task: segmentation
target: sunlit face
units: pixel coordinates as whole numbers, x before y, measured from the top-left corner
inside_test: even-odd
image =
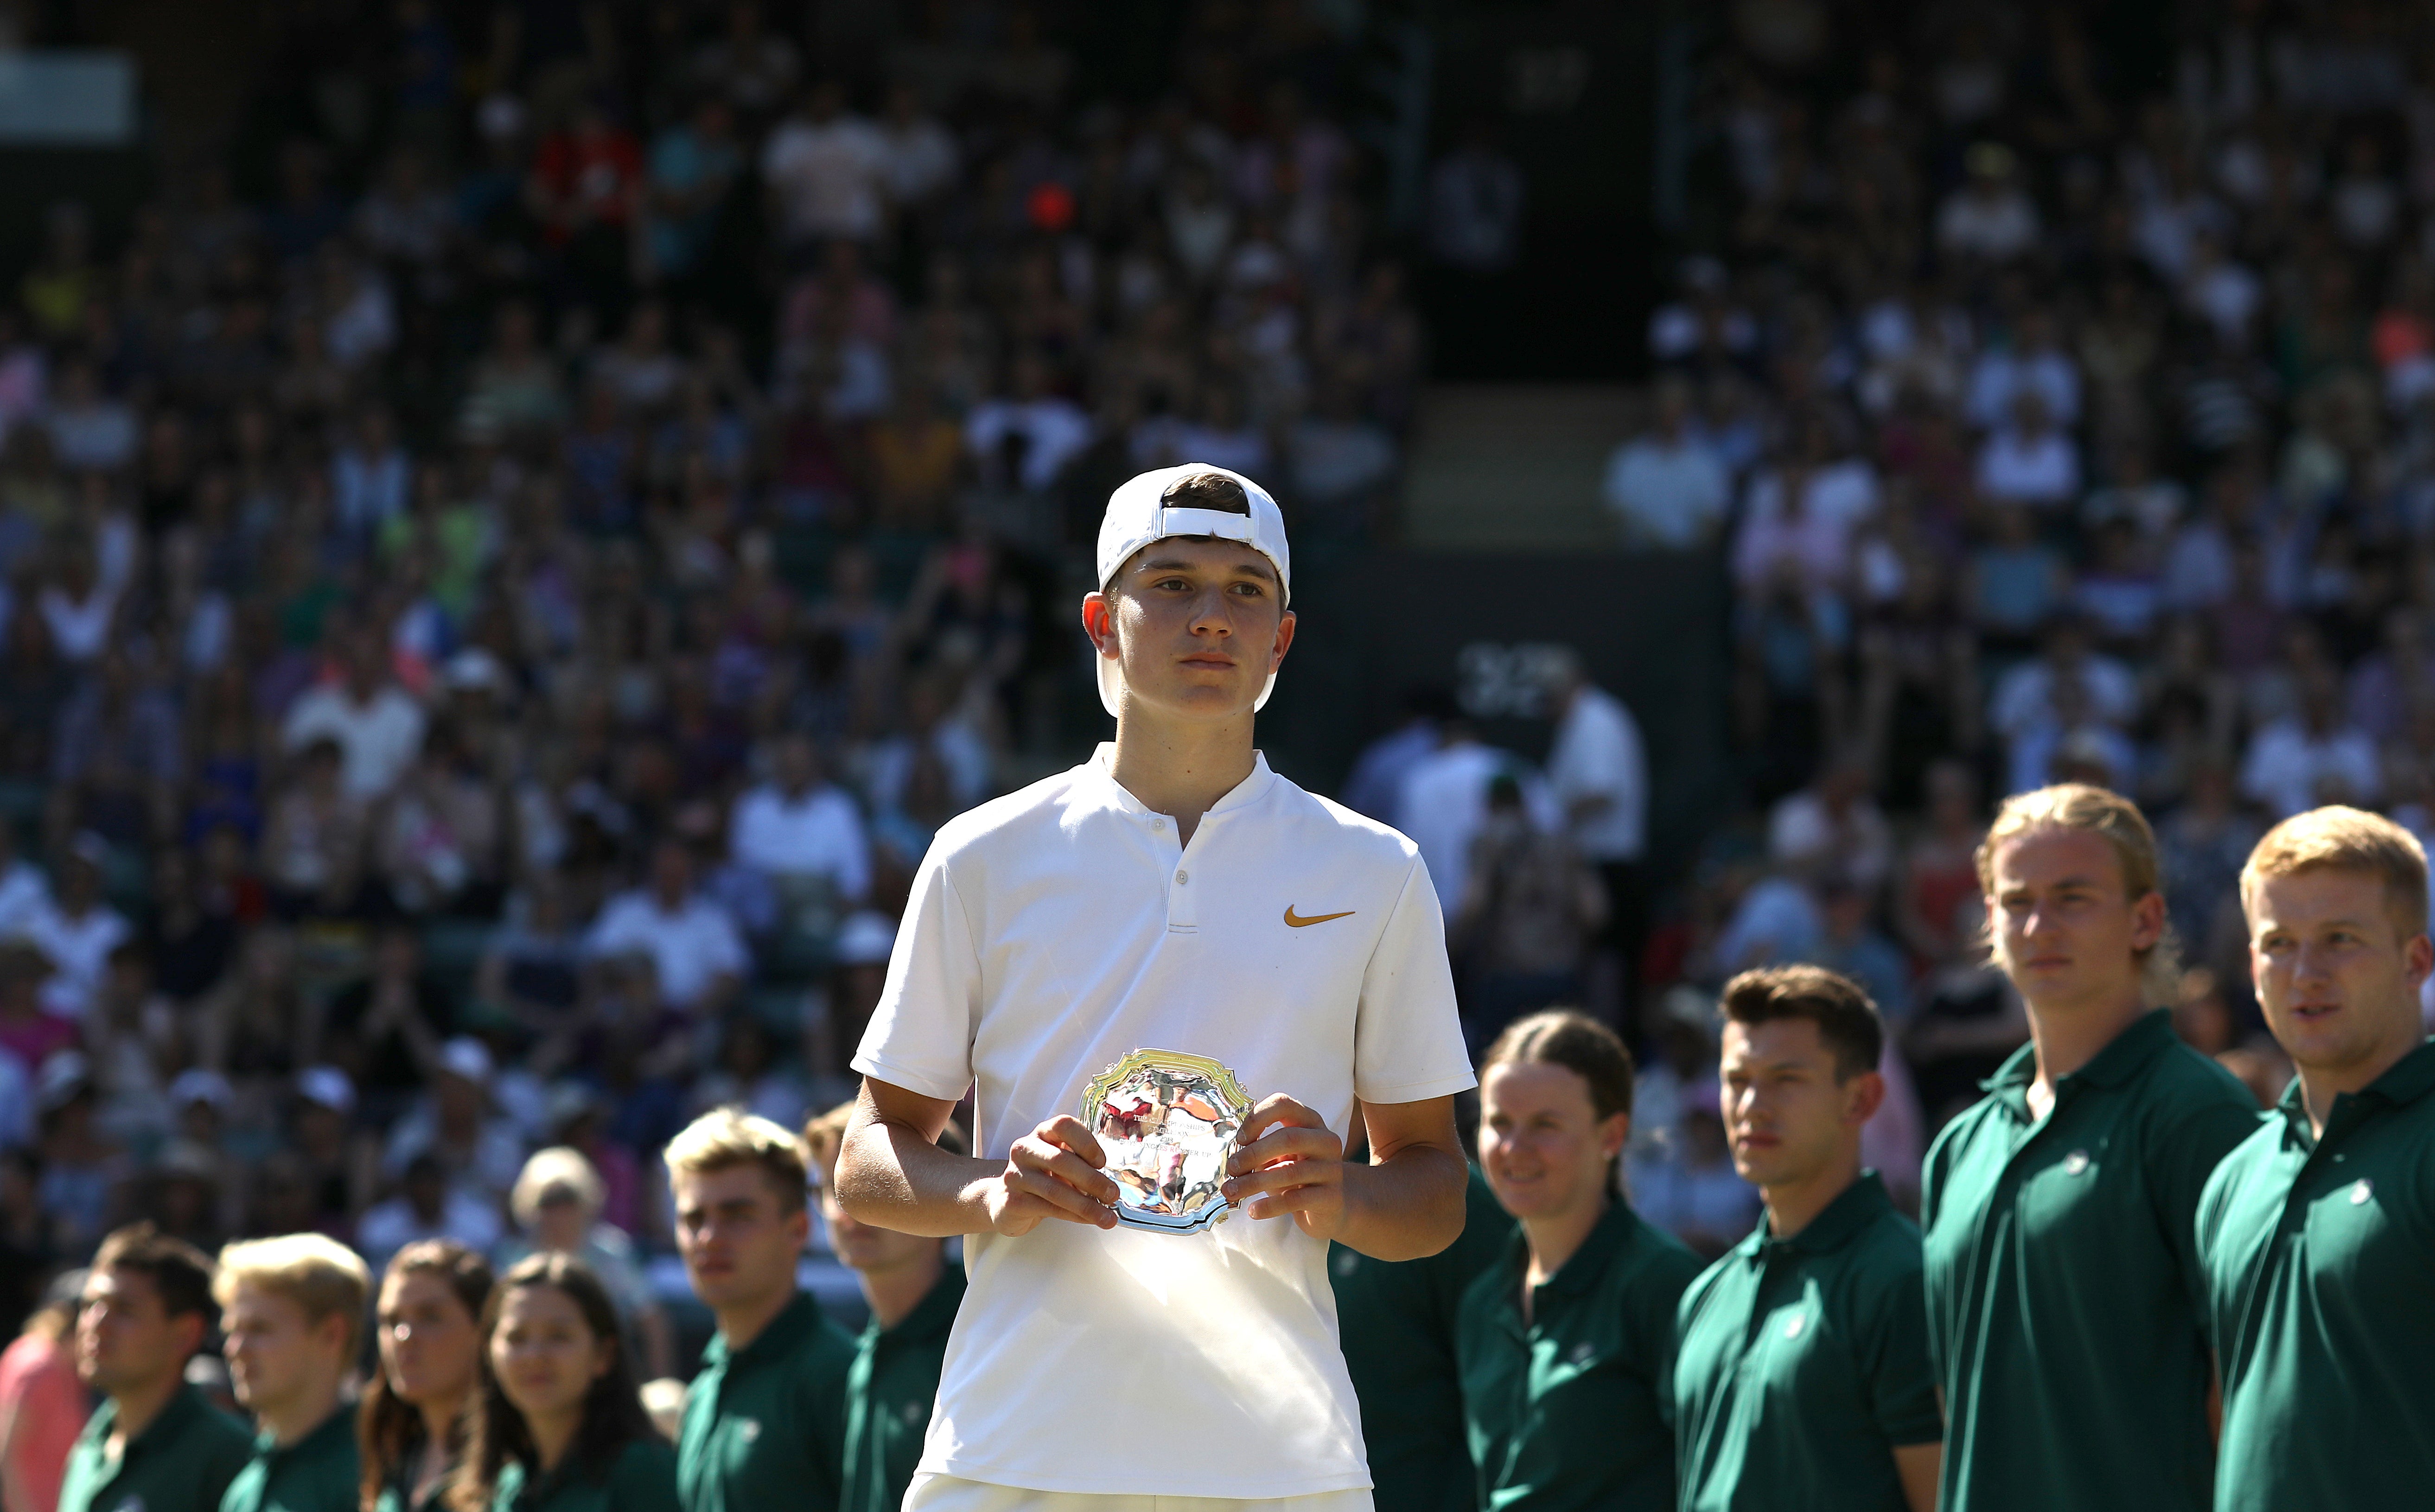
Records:
[[[489,1343],[490,1365],[508,1401],[528,1419],[560,1419],[579,1415],[590,1388],[613,1364],[615,1341],[595,1333],[574,1297],[557,1286],[529,1283],[513,1289],[503,1300]]]
[[[389,1276],[384,1282],[377,1308],[378,1342],[382,1368],[391,1394],[411,1405],[442,1404],[462,1399],[474,1387],[480,1342],[478,1322],[442,1276],[428,1270]]]
[[[1482,1170],[1498,1203],[1516,1218],[1556,1220],[1597,1208],[1606,1198],[1611,1164],[1621,1153],[1629,1134],[1629,1115],[1618,1113],[1600,1120],[1597,1113],[1587,1079],[1568,1068],[1552,1064],[1503,1062],[1490,1068],[1482,1082],[1478,1150]]]
[[[2330,1076],[2380,1061],[2421,1037],[2419,989],[2435,965],[2435,950],[2423,928],[2405,929],[2392,915],[2383,879],[2371,872],[2318,867],[2285,876],[2260,878],[2244,892],[2253,974],[2269,1029],[2297,1068]]]
[[[172,1318],[151,1276],[116,1266],[93,1270],[86,1280],[75,1329],[78,1376],[94,1389],[110,1394],[156,1383],[176,1375],[199,1344],[205,1323],[199,1315]]]
[[[1719,1111],[1735,1169],[1744,1179],[1763,1189],[1798,1183],[1824,1171],[1843,1153],[1882,1096],[1881,1081],[1874,1069],[1838,1080],[1836,1058],[1814,1019],[1788,1017],[1750,1024],[1728,1019],[1721,1037]]]
[[[251,1281],[240,1280],[232,1290],[222,1311],[224,1352],[237,1401],[257,1416],[274,1416],[292,1404],[304,1401],[341,1373],[347,1330],[346,1320],[336,1316],[315,1320],[293,1299],[268,1293]]]
[[[672,1178],[678,1246],[696,1295],[711,1309],[746,1305],[781,1296],[793,1285],[798,1260],[808,1236],[808,1209],[781,1203],[769,1175],[758,1165],[744,1164],[705,1172],[678,1172]]]
[[[892,1272],[922,1262],[940,1249],[941,1240],[907,1234],[862,1224],[848,1214],[837,1201],[832,1189],[824,1184],[820,1193],[820,1210],[838,1260],[860,1273],[874,1274]]]
[[[2165,924],[2165,900],[2153,891],[2136,898],[2128,895],[2118,857],[2109,840],[2092,831],[2041,826],[2001,843],[1992,859],[1993,886],[1987,900],[1996,961],[2033,1010],[2067,1009],[2116,1000],[2139,990],[2141,953],[2160,941]]]
[[[1283,607],[1282,588],[1269,558],[1247,545],[1230,541],[1169,538],[1147,546],[1120,569],[1105,593],[1086,596],[1082,617],[1101,655],[1120,655],[1128,698],[1178,719],[1230,719],[1250,711],[1292,642],[1295,617]]]

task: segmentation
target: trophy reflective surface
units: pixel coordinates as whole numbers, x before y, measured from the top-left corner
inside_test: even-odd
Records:
[[[1121,1225],[1169,1234],[1196,1234],[1221,1221],[1232,1208],[1218,1191],[1238,1132],[1252,1113],[1252,1102],[1230,1069],[1210,1058],[1181,1052],[1147,1049],[1133,1051],[1112,1064],[1085,1086],[1077,1117],[1094,1131],[1107,1158],[1106,1171],[1120,1189],[1116,1215]]]

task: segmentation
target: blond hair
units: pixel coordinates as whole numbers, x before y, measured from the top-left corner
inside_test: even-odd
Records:
[[[344,1356],[352,1361],[357,1349],[371,1289],[371,1276],[364,1260],[353,1250],[321,1234],[306,1232],[233,1243],[220,1249],[213,1283],[213,1296],[223,1307],[230,1305],[238,1287],[249,1283],[260,1291],[296,1303],[315,1324],[332,1315],[343,1317],[349,1328]]]
[[[556,1145],[535,1153],[525,1164],[510,1192],[510,1209],[520,1227],[531,1228],[546,1198],[555,1190],[562,1190],[573,1197],[589,1217],[596,1217],[606,1201],[605,1183],[591,1161],[575,1148]]]
[[[807,1165],[804,1148],[795,1135],[774,1122],[732,1105],[717,1108],[697,1118],[666,1146],[663,1156],[670,1173],[704,1173],[749,1164],[764,1170],[787,1211],[803,1208],[806,1199]]]
[[[2408,829],[2382,816],[2347,806],[2327,806],[2283,820],[2261,838],[2243,867],[2238,882],[2245,912],[2261,881],[2321,869],[2371,874],[2384,883],[2388,912],[2404,942],[2428,930],[2428,866],[2423,845]]]
[[[2087,784],[2064,782],[2006,798],[1973,857],[1982,895],[1993,899],[1995,858],[2001,845],[2043,828],[2092,833],[2104,838],[2116,856],[2127,901],[2134,903],[2150,894],[2162,894],[2161,860],[2153,830],[2135,803],[2113,791]],[[2138,954],[2143,999],[2152,1006],[2173,1003],[2179,989],[2179,947],[2168,921],[2156,942]]]

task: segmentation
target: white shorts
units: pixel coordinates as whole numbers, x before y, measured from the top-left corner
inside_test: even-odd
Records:
[[[1373,1512],[1373,1493],[1364,1487],[1287,1498],[1247,1500],[1185,1496],[1139,1496],[1044,1491],[969,1481],[948,1476],[922,1473],[913,1478],[903,1504],[903,1512]]]

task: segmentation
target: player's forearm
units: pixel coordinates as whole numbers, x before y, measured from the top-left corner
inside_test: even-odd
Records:
[[[1435,1255],[1452,1244],[1461,1234],[1465,1219],[1466,1164],[1459,1151],[1427,1143],[1415,1143],[1400,1148],[1374,1164],[1348,1164],[1343,1173],[1345,1219],[1338,1240],[1362,1255],[1384,1260],[1406,1260]]]
[[[940,1148],[920,1130],[862,1108],[857,1110],[841,1144],[836,1177],[838,1202],[856,1222],[917,1236],[941,1238],[990,1230],[993,1226],[984,1193],[1003,1174],[1003,1163],[958,1156]]]

